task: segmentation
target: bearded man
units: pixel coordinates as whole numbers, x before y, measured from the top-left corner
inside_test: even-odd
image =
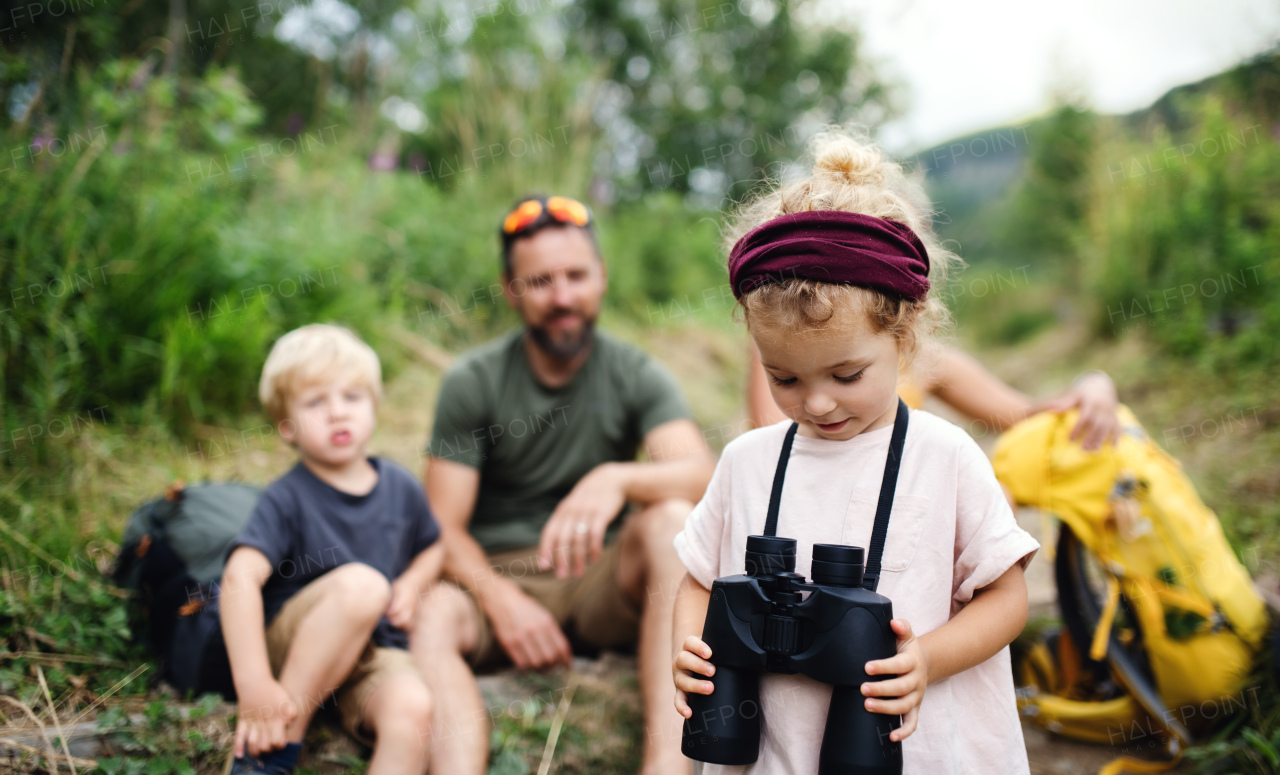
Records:
[[[595,329],[608,281],[589,208],[572,198],[532,196],[517,202],[500,226],[503,297],[523,320],[523,328],[464,354],[442,381],[425,470],[426,490],[446,547],[445,584],[438,585],[420,607],[413,644],[433,691],[436,708],[429,771],[480,775],[486,771],[490,722],[473,672],[510,663],[523,670],[570,663],[573,654],[635,646],[646,725],[642,773],[689,773],[689,762],[679,754],[682,718],[673,710],[674,689],[670,675],[672,610],[676,589],[684,571],[671,543],[710,480],[715,462],[672,376],[648,355]],[[635,460],[642,447],[648,460]]]

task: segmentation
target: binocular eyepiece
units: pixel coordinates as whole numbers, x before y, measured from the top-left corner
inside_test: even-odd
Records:
[[[896,654],[896,637],[889,626],[893,606],[888,599],[865,587],[865,553],[862,547],[815,543],[811,566],[812,584],[796,573],[796,540],[771,536],[749,536],[746,549],[746,575],[724,577],[714,581],[702,638],[712,650],[716,673],[709,678],[715,688],[711,695],[690,694],[687,701],[694,715],[684,723],[682,752],[692,760],[729,765],[751,764],[758,759],[761,715],[759,683],[761,673],[800,673],[834,686],[820,756],[819,775],[902,775],[901,743],[889,740],[889,733],[900,725],[900,717],[867,712],[860,690],[861,683],[893,677],[885,675],[868,676],[864,669],[868,661],[888,658]]]
[[[865,567],[865,553],[862,547],[833,544],[814,544],[811,571],[814,584],[841,587],[858,587],[862,586]],[[746,574],[752,577],[760,577],[795,571],[797,542],[793,539],[770,536],[748,536],[746,552]]]

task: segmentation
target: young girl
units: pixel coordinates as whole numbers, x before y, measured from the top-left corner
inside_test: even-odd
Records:
[[[700,638],[714,579],[744,572],[747,536],[762,534],[778,457],[791,422],[799,424],[783,486],[777,535],[797,539],[796,572],[808,577],[815,542],[868,547],[896,412],[898,377],[946,315],[928,288],[941,285],[948,263],[958,261],[932,237],[923,193],[875,149],[838,130],[816,138],[812,174],[767,192],[742,210],[731,233],[730,280],[770,380],[771,395],[791,420],[748,432],[726,446],[707,492],[674,542],[687,571],[676,602],[674,673],[679,713],[690,719],[688,693],[710,694],[717,657]],[[1027,773],[1029,768],[1016,709],[1008,645],[1026,624],[1027,594],[1022,572],[1040,546],[1018,526],[984,454],[965,432],[932,414],[914,409],[909,417],[877,591],[893,602],[897,656],[867,663],[867,674],[897,676],[862,685],[869,711],[903,716],[891,739],[902,742],[903,772],[912,775]],[[707,765],[702,772],[816,773],[832,687],[803,676],[764,673],[760,683],[761,747],[757,763],[744,768]]]

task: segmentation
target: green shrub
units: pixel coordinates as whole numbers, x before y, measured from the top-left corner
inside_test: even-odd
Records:
[[[1147,142],[1116,139],[1107,150],[1105,169],[1099,168],[1092,211],[1090,248],[1083,257],[1087,290],[1092,300],[1094,332],[1109,337],[1133,328],[1147,328],[1154,339],[1179,356],[1194,356],[1212,350],[1229,361],[1262,362],[1276,358],[1275,340],[1280,331],[1280,298],[1270,286],[1280,269],[1280,211],[1275,204],[1280,193],[1280,144],[1248,115],[1232,114],[1214,95],[1189,100],[1185,108],[1192,121],[1176,135],[1158,128]]]

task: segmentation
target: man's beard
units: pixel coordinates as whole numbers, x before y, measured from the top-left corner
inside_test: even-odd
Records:
[[[594,340],[595,318],[584,318],[583,328],[579,335],[571,339],[558,341],[552,337],[549,330],[544,326],[526,326],[532,340],[543,352],[554,359],[561,361],[570,361],[591,345]]]

